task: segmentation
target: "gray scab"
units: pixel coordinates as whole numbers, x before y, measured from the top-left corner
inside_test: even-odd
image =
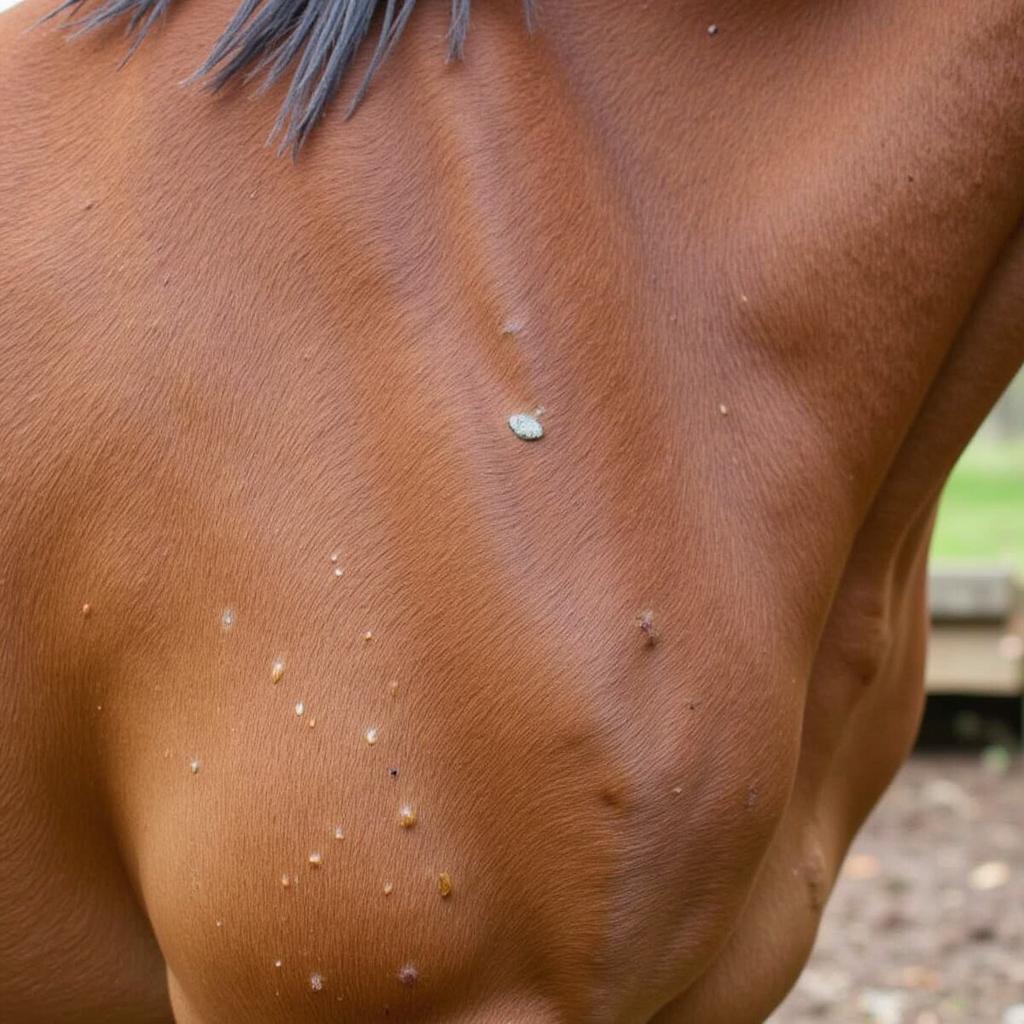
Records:
[[[508,422],[509,427],[518,438],[527,441],[535,441],[541,439],[544,435],[544,428],[536,416],[526,413],[517,413],[510,416]]]

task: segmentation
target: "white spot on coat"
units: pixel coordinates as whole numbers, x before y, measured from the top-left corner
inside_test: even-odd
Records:
[[[508,424],[515,435],[522,440],[533,441],[541,439],[544,435],[544,429],[540,422],[535,416],[525,413],[517,413],[509,417]]]

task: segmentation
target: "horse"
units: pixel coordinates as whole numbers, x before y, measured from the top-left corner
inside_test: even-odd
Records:
[[[927,549],[938,496],[955,460],[1024,359],[1024,5],[1019,0],[795,2],[791,0],[452,0],[85,1],[49,20],[55,0],[27,0],[0,17],[0,637],[0,1017],[9,1022],[446,1022],[463,1024],[757,1024],[799,977],[848,844],[910,750],[922,710]]]

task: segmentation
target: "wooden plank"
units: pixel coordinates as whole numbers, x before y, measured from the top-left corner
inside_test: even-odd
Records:
[[[951,567],[945,566],[932,569],[929,575],[929,604],[933,621],[1007,622],[1018,605],[1019,595],[1013,571],[1010,567],[996,566]]]
[[[960,693],[999,696],[1024,695],[1024,641],[1002,628],[989,626],[951,625],[941,623],[933,625],[929,642],[926,670],[926,685],[929,693],[942,694]]]

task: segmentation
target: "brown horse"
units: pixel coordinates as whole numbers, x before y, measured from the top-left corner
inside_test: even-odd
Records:
[[[937,495],[952,464],[1024,356],[1024,1],[546,0],[526,25],[520,0],[474,0],[468,36],[466,1],[275,0],[247,3],[225,36],[236,0],[117,0],[81,15],[96,29],[70,43],[57,22],[33,29],[55,0],[31,0],[0,17],[0,865],[0,1020],[15,1022],[405,1021],[462,1024],[756,1024],[799,975],[848,842],[908,751],[920,713],[926,552]],[[224,88],[181,84],[212,55]],[[119,71],[124,20],[149,35]],[[263,144],[280,113],[278,139],[299,153],[293,162]],[[252,71],[275,78],[266,90],[244,82]]]

